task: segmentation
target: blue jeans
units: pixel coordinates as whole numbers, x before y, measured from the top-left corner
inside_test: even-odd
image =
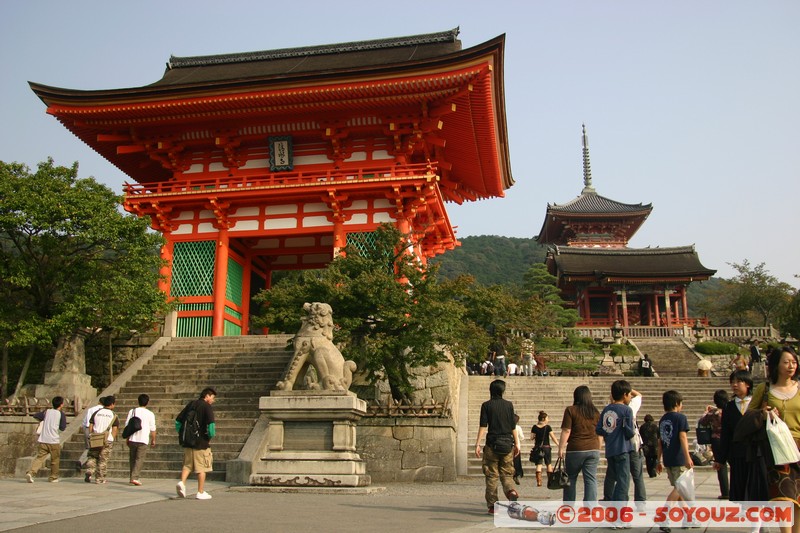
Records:
[[[643,453],[633,451],[629,453],[630,472],[634,487],[634,501],[639,502],[645,502],[647,498],[643,475]],[[616,486],[616,473],[610,460],[608,460],[608,467],[604,481],[603,499],[606,501],[619,501],[613,496]]]
[[[600,457],[600,450],[592,450],[588,451],[570,451],[566,452],[565,463],[565,469],[571,484],[563,489],[563,502],[575,503],[577,488],[577,478],[579,473],[583,474],[584,489],[583,500],[586,505],[594,505],[597,500],[597,484],[596,475]]]
[[[607,457],[607,466],[606,479],[610,479],[613,484],[610,500],[617,502],[627,502],[628,498],[628,492],[630,481],[630,453],[623,453],[611,457]],[[604,494],[605,498],[609,495]]]

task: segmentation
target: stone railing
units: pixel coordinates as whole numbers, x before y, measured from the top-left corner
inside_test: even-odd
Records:
[[[50,399],[42,398],[38,398],[20,397],[22,398],[6,399],[0,403],[0,416],[23,416],[32,415],[43,410],[50,408],[52,404]],[[73,416],[82,409],[80,398],[77,397],[73,399],[65,399],[62,411],[66,416]]]
[[[443,417],[447,418],[452,416],[448,397],[442,402],[436,402],[432,400],[419,404],[415,404],[390,400],[389,404],[382,404],[372,399],[367,408],[366,417],[406,417],[410,418]]]
[[[565,337],[568,332],[573,332],[579,336],[596,339],[615,338],[614,332],[623,333],[625,337],[640,338],[661,338],[682,337],[693,339],[697,338],[697,333],[701,333],[704,340],[717,340],[733,342],[746,342],[753,338],[764,339],[781,339],[780,332],[772,326],[760,327],[720,327],[708,326],[697,330],[687,325],[681,326],[664,327],[648,326],[630,326],[619,330],[609,327],[586,327],[564,328],[544,335],[548,337]]]

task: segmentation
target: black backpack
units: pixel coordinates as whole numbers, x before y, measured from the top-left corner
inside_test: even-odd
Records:
[[[199,444],[202,439],[201,427],[197,411],[197,405],[194,401],[184,417],[183,422],[179,436],[179,443],[182,447],[189,448],[193,448]]]
[[[142,425],[141,420],[136,414],[134,408],[133,415],[128,422],[125,427],[122,433],[122,438],[126,439],[130,437],[135,433],[142,429]]]

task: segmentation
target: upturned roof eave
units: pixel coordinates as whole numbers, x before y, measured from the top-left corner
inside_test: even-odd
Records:
[[[505,34],[475,46],[445,55],[382,65],[374,65],[298,73],[286,73],[254,77],[165,85],[150,84],[145,86],[113,89],[85,90],[56,87],[29,81],[29,85],[36,95],[48,106],[56,104],[81,105],[99,105],[103,103],[112,104],[116,102],[136,100],[148,101],[162,98],[200,96],[207,94],[231,93],[262,88],[279,88],[302,84],[342,81],[357,77],[365,79],[389,74],[393,77],[415,71],[432,71],[438,68],[450,67],[496,53],[502,58]]]

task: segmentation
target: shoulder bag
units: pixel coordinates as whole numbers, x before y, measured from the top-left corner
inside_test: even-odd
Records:
[[[548,473],[547,488],[551,490],[561,490],[565,487],[569,486],[569,478],[563,467],[561,458],[559,457],[555,463],[553,471]]]

